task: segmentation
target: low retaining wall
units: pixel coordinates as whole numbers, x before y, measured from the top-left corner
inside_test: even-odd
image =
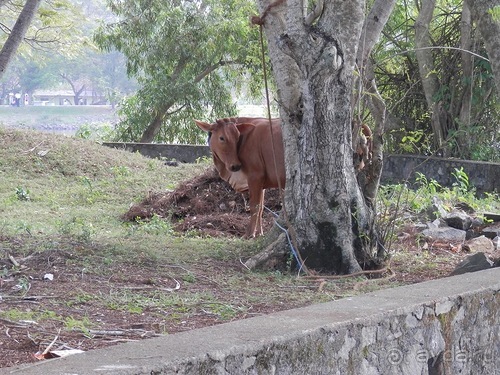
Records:
[[[500,191],[500,164],[453,159],[407,155],[385,155],[384,166],[381,178],[383,183],[399,183],[407,181],[414,184],[417,172],[423,173],[428,179],[433,179],[443,186],[451,187],[455,180],[452,175],[455,169],[463,168],[469,178],[471,185],[475,186],[479,193]],[[159,158],[174,159],[186,163],[192,163],[202,157],[211,157],[209,146],[182,145],[129,143],[113,143],[109,142],[102,145],[140,153],[151,158]]]
[[[500,267],[499,268],[370,293],[364,295],[219,325],[89,352],[65,358],[46,361],[33,366],[2,369],[0,374],[71,374],[75,375],[98,374],[128,375],[142,374],[354,374],[386,375],[391,374],[472,374],[492,375],[500,373]]]
[[[471,185],[474,186],[479,193],[490,192],[500,192],[500,163],[492,163],[454,159],[448,159],[433,157],[406,155],[385,155],[382,179],[382,183],[399,183],[404,181],[415,182],[417,172],[424,174],[428,180],[432,178],[442,185],[450,187],[456,181],[452,174],[457,169],[463,168],[464,172],[467,174]]]

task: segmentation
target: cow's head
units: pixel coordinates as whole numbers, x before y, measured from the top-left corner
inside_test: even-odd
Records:
[[[238,156],[238,148],[241,136],[247,133],[253,129],[254,125],[250,124],[235,124],[235,123],[222,120],[217,120],[217,122],[213,124],[209,124],[201,121],[194,120],[198,127],[210,134],[209,141],[209,145],[211,150],[214,155],[214,159],[217,158],[223,163],[228,171],[233,172],[238,172],[241,168],[241,162]]]

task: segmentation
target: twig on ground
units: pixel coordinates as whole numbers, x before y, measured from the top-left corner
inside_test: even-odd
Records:
[[[59,337],[60,332],[61,330],[59,329],[58,333],[54,338],[52,341],[47,347],[41,354],[42,357],[46,355],[50,350],[55,343]]]
[[[22,152],[23,153],[27,154],[32,152],[36,150],[36,148],[37,148],[45,142],[43,141],[42,141],[36,145],[32,148]]]
[[[8,257],[12,264],[16,267],[20,267],[20,265],[12,255],[8,254]]]
[[[116,336],[135,335],[141,337],[148,337],[161,336],[153,331],[140,330],[134,329],[124,329],[122,330],[89,330],[88,333],[93,336],[97,336],[101,337],[106,336]],[[132,341],[136,341],[131,339],[130,339]]]
[[[131,287],[123,287],[123,289],[132,290],[149,290],[153,289],[157,291],[160,291],[173,292],[180,289],[181,285],[180,282],[174,278],[172,279],[176,282],[176,286],[173,288],[160,288],[155,286],[151,286]]]
[[[30,326],[32,324],[25,321],[26,322],[16,322],[8,320],[9,319],[0,318],[0,323],[1,323],[8,327],[13,328],[25,328]]]

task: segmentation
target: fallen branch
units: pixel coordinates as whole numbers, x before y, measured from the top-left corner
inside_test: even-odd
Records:
[[[151,331],[132,329],[125,329],[123,330],[89,330],[88,333],[89,334],[93,336],[103,337],[104,336],[118,336],[133,335],[141,337],[149,336],[147,337],[161,336],[153,331]]]
[[[30,326],[32,324],[25,321],[23,322],[14,322],[7,319],[1,318],[0,319],[0,323],[1,323],[6,326],[12,328],[25,328]]]
[[[4,302],[9,302],[9,300],[16,302],[21,301],[32,302],[36,302],[42,299],[51,298],[59,298],[59,296],[48,296],[42,295],[44,296],[2,296],[2,300],[4,300]]]

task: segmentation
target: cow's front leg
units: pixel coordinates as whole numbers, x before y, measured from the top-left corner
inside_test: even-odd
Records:
[[[263,203],[264,191],[261,187],[254,187],[250,186],[249,193],[250,214],[251,216],[249,225],[247,228],[246,238],[251,238],[255,237],[258,225],[262,226],[261,225],[261,219]],[[262,232],[262,228],[260,228],[260,232]]]
[[[261,197],[261,199],[258,207],[259,211],[257,218],[256,231],[258,235],[262,236],[263,234],[263,214],[264,204],[265,190],[262,190]]]

